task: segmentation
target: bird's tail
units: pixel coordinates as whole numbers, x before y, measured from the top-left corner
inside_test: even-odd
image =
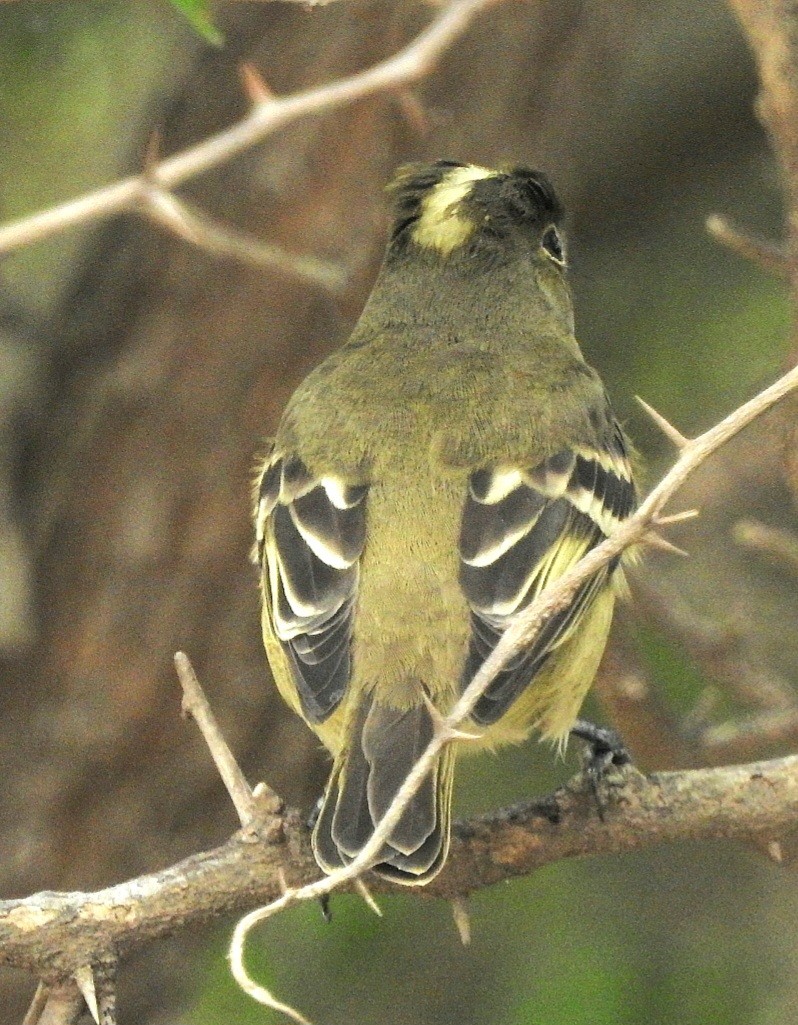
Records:
[[[336,759],[313,833],[313,847],[317,862],[328,873],[352,861],[364,847],[404,781],[433,737],[433,722],[429,708],[423,702],[404,710],[387,707],[368,697],[364,701],[351,724],[347,742]],[[436,875],[445,861],[449,846],[454,753],[451,745],[447,745],[389,834],[374,870],[382,876],[406,885],[423,885]]]

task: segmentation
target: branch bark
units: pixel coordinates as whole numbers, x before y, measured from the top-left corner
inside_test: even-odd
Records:
[[[441,875],[417,893],[421,896],[453,899],[566,858],[631,851],[680,840],[777,841],[798,820],[798,755],[740,766],[642,775],[629,767],[610,777],[603,822],[598,816],[594,797],[580,775],[546,799],[524,803],[456,824],[448,863]],[[193,856],[165,870],[92,893],[58,893],[46,891],[24,899],[0,902],[0,962],[52,978],[71,976],[82,964],[94,963],[111,950],[126,953],[161,936],[278,898],[284,881],[293,888],[319,878],[301,814],[292,810],[264,816],[256,831],[239,830],[221,847]],[[375,893],[397,889],[377,877],[368,880]]]

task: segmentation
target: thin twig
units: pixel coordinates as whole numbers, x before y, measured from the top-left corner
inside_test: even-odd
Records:
[[[352,76],[282,98],[266,99],[254,105],[249,114],[229,128],[147,169],[146,174],[132,176],[75,199],[0,227],[0,254],[59,233],[69,226],[88,223],[136,207],[148,185],[153,183],[166,192],[248,150],[291,122],[308,115],[331,111],[378,93],[416,84],[433,70],[442,54],[462,35],[479,13],[486,9],[497,0],[453,0],[409,45],[388,59]]]
[[[22,1025],[38,1025],[47,1002],[48,996],[48,988],[44,981],[40,980],[33,998],[23,1020]]]
[[[635,614],[653,624],[691,658],[707,680],[719,684],[736,699],[745,702],[748,706],[770,710],[781,710],[795,706],[795,695],[787,681],[752,664],[746,653],[746,637],[735,624],[719,624],[703,616],[687,603],[680,594],[671,592],[661,583],[655,586],[646,576],[634,570],[627,575],[635,598],[633,609]]]
[[[252,791],[220,730],[188,657],[184,652],[177,652],[174,657],[175,666],[183,691],[182,710],[193,718],[204,738],[217,768],[240,819],[242,826],[246,828],[252,823],[255,813],[255,804]]]
[[[770,749],[798,744],[798,708],[790,707],[761,712],[743,719],[733,720],[707,727],[699,734],[698,739],[704,760],[714,764],[721,764],[731,758],[739,760],[758,755]]]
[[[794,574],[798,574],[798,536],[792,532],[767,525],[755,520],[740,520],[733,527],[733,537],[737,543],[767,558],[778,567]]]
[[[157,188],[150,188],[141,199],[140,208],[144,214],[176,236],[216,256],[227,257],[252,265],[273,269],[311,281],[333,293],[340,292],[346,284],[347,275],[342,266],[314,257],[290,253],[280,247],[260,240],[216,223],[204,213],[179,199],[173,194]]]
[[[39,1025],[75,1025],[82,1012],[84,1005],[84,1000],[75,982],[71,980],[69,982],[51,987],[48,993],[48,998],[39,1020]]]
[[[796,44],[795,13],[792,5],[775,0],[728,0],[728,4],[740,23],[755,58],[759,80],[759,89],[755,106],[759,118],[766,130],[780,171],[784,209],[785,247],[790,288],[792,323],[787,365],[798,364],[798,48]],[[791,489],[794,502],[798,503],[798,401],[786,411],[784,419],[784,477]]]
[[[711,236],[726,247],[770,273],[784,279],[789,278],[790,267],[786,252],[783,248],[771,242],[753,236],[741,230],[728,218],[718,214],[708,216],[705,223],[708,232]]]
[[[651,683],[625,626],[625,617],[620,617],[614,628],[614,637],[603,659],[594,684],[594,692],[609,719],[630,751],[634,765],[646,769],[697,767],[699,759],[696,753],[697,745],[688,741],[672,711],[663,701],[659,689]]]

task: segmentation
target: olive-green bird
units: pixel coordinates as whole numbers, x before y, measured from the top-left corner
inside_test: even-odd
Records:
[[[445,715],[523,607],[631,514],[636,502],[626,443],[598,375],[584,360],[575,338],[560,230],[563,211],[546,176],[523,167],[502,171],[440,160],[401,169],[391,185],[396,218],[378,280],[349,341],[305,379],[288,404],[257,484],[257,538],[263,588],[263,630],[267,654],[281,695],[321,738],[335,760],[312,837],[316,859],[327,873],[350,862],[363,847],[433,733],[432,706]],[[440,870],[448,851],[453,768],[459,752],[521,741],[532,731],[563,745],[602,657],[622,572],[616,562],[597,573],[496,678],[476,704],[468,729],[481,739],[448,746],[388,838],[375,871],[400,883],[424,884]]]

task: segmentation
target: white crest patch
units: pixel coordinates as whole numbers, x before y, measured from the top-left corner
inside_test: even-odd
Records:
[[[467,196],[476,181],[495,176],[498,172],[482,167],[470,165],[455,168],[448,172],[439,184],[433,187],[422,203],[422,213],[413,232],[413,239],[420,246],[436,249],[444,255],[448,255],[467,240],[474,231],[475,225],[469,218],[458,215],[458,205]]]

